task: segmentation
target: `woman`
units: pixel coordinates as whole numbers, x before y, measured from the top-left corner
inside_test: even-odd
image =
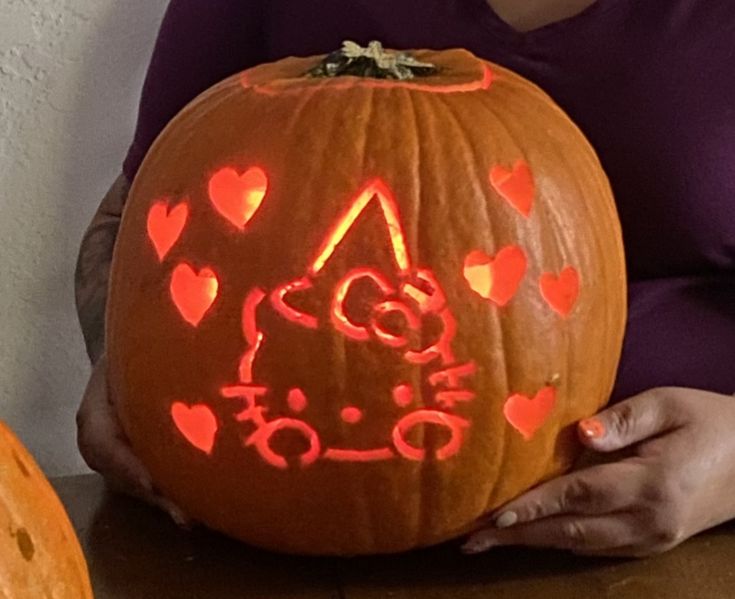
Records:
[[[472,553],[507,543],[555,547],[595,555],[642,556],[670,549],[691,535],[735,517],[735,245],[735,78],[731,77],[735,30],[735,4],[722,0],[671,0],[656,3],[639,0],[405,0],[394,2],[323,0],[317,3],[294,0],[172,0],[166,14],[143,91],[137,131],[119,179],[104,200],[83,242],[77,273],[77,300],[88,349],[95,366],[78,415],[80,449],[88,464],[122,487],[166,508],[179,522],[185,519],[178,509],[155,493],[148,474],[130,450],[112,410],[105,379],[103,317],[110,258],[124,199],[145,152],[166,123],[195,95],[227,76],[253,65],[287,56],[325,53],[341,46],[342,39],[381,40],[387,47],[465,47],[484,58],[505,65],[539,84],[572,116],[593,143],[612,182],[623,227],[630,280],[628,329],[611,407],[578,425],[580,437],[598,463],[540,485],[489,516],[463,548]]]

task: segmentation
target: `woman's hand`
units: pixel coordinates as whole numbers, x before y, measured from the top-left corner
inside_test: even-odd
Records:
[[[495,546],[522,545],[567,549],[579,554],[630,557],[642,557],[666,551],[701,531],[735,518],[735,397],[686,388],[667,387],[652,389],[609,408],[578,425],[579,436],[588,449],[599,454],[625,451],[612,461],[578,470],[542,484],[505,505],[491,515],[492,525],[475,532],[462,548],[467,553],[478,553]]]
[[[191,525],[187,517],[176,505],[156,492],[149,474],[141,462],[134,454],[120,424],[115,407],[112,402],[107,381],[107,365],[104,353],[94,366],[79,409],[77,413],[77,443],[82,456],[90,468],[101,473],[112,486],[117,490],[142,499],[165,510],[179,526],[185,527]]]

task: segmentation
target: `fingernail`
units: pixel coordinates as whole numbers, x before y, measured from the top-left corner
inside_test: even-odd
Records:
[[[601,438],[605,435],[606,431],[604,424],[598,418],[588,418],[580,421],[578,426],[584,437],[591,439],[597,439]]]
[[[481,537],[471,537],[466,543],[461,546],[461,551],[466,554],[472,555],[484,552],[496,545],[495,541],[485,536]]]
[[[518,516],[516,512],[512,511],[508,511],[499,515],[494,521],[495,527],[500,529],[507,528],[514,525],[518,522]]]
[[[191,524],[188,518],[180,508],[173,503],[164,499],[160,499],[160,504],[178,526],[184,528],[189,528]]]

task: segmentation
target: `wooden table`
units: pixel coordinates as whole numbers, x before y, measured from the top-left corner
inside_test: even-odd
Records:
[[[556,599],[660,599],[735,599],[735,523],[698,536],[668,554],[647,560],[616,560],[580,558],[561,552],[502,548],[480,556],[467,557],[458,553],[456,544],[399,556],[345,559],[294,558],[260,551],[199,528],[189,532],[178,529],[165,515],[137,501],[109,493],[98,475],[83,475],[52,480],[78,532],[86,554],[97,599],[278,599],[288,597],[330,599],[422,598],[427,599]]]

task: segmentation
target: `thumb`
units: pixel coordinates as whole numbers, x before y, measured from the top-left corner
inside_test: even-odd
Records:
[[[664,394],[651,390],[632,397],[604,410],[593,417],[578,422],[578,434],[583,444],[591,449],[601,452],[614,452],[630,446],[673,429],[678,425],[672,414],[671,406]]]

